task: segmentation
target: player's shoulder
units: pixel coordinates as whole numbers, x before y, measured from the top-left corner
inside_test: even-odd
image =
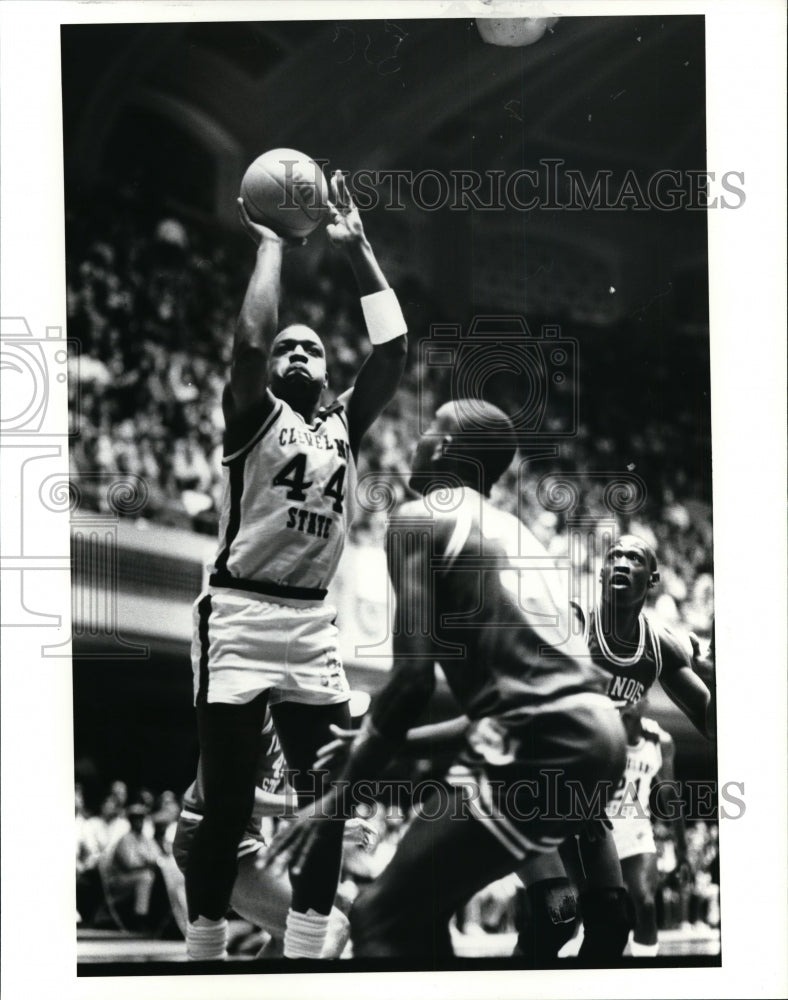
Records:
[[[674,631],[651,614],[647,614],[646,618],[655,640],[659,648],[659,652],[663,667],[676,670],[686,666],[691,666],[691,648],[688,639],[684,639],[678,635]]]
[[[454,532],[462,513],[462,505],[432,501],[427,497],[422,496],[404,502],[389,516],[388,535],[412,531],[422,531],[427,528],[435,540],[448,538]]]
[[[317,419],[325,423],[334,420],[338,421],[347,431],[347,413],[345,405],[337,399],[333,403],[320,407],[317,414]]]

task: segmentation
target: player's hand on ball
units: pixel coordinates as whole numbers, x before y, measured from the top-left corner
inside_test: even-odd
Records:
[[[238,197],[237,202],[239,217],[243,227],[258,248],[263,241],[267,239],[283,243],[286,249],[306,245],[306,237],[298,238],[281,237],[272,229],[262,224],[253,221],[249,215],[242,197]]]
[[[365,239],[365,234],[359,213],[353,202],[344,177],[341,171],[337,170],[332,174],[330,182],[331,198],[328,202],[330,221],[325,228],[331,242],[336,246],[346,248]]]
[[[334,769],[347,758],[351,745],[357,734],[357,730],[346,730],[331,724],[330,731],[336,738],[323,746],[318,750],[314,768],[318,770],[329,770]]]

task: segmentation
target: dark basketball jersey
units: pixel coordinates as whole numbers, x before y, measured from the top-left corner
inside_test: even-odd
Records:
[[[662,667],[662,655],[657,631],[644,612],[639,615],[637,643],[629,655],[614,654],[607,641],[600,623],[600,611],[597,607],[588,613],[576,606],[584,622],[587,642],[593,661],[608,674],[607,693],[619,708],[635,704],[644,696],[660,675]]]
[[[477,492],[466,487],[440,496],[440,510],[435,510],[434,494],[403,507],[394,522],[415,518],[417,523],[426,523],[425,516],[431,518],[435,552],[431,589],[435,604],[430,615],[435,657],[463,711],[474,721],[486,716],[526,717],[570,695],[606,692],[607,677],[590,659],[584,638],[573,626],[568,590],[568,569],[560,569],[520,519],[497,509]]]

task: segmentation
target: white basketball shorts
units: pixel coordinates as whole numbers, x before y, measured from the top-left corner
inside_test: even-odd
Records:
[[[621,860],[640,854],[656,853],[656,848],[651,821],[647,818],[637,817],[628,817],[612,818],[611,821],[613,826],[612,835],[618,855]]]
[[[193,604],[192,660],[195,704],[200,696],[211,703],[245,704],[265,690],[271,690],[270,704],[288,701],[316,705],[338,704],[347,701],[350,693],[338,649],[338,631],[335,624],[336,608],[322,601],[288,601],[225,588],[210,588]]]

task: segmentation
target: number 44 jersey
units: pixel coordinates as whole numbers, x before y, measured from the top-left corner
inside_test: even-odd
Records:
[[[320,411],[311,426],[282,399],[276,399],[273,410],[255,424],[228,424],[224,448],[225,484],[219,528],[219,547],[210,583],[265,593],[267,586],[298,597],[315,598],[323,597],[342,553],[347,528],[352,519],[356,480],[354,460],[349,445],[347,417],[339,403]]]

